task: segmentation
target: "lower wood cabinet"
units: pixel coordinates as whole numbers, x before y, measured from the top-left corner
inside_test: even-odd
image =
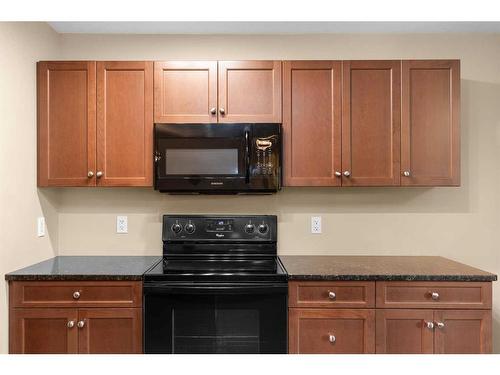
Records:
[[[492,352],[492,337],[491,282],[369,282],[291,281],[289,285],[289,354],[323,353],[442,354],[484,354]]]
[[[15,354],[74,354],[78,353],[95,354],[130,354],[142,352],[142,301],[137,291],[142,289],[141,282],[118,281],[106,282],[17,282],[10,282],[9,352]],[[30,291],[38,289],[44,291],[37,299],[38,307],[33,307],[33,298],[29,297]],[[129,305],[133,307],[121,307]]]

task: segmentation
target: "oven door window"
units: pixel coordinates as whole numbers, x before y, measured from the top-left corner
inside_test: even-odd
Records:
[[[192,138],[182,138],[176,139],[168,138],[160,141],[159,149],[161,154],[159,169],[160,176],[169,177],[215,176],[228,177],[241,177],[246,174],[245,161],[245,150],[244,140],[239,138],[202,138],[198,139]]]
[[[287,353],[287,318],[286,295],[277,294],[267,295],[196,294],[178,295],[161,296],[151,295],[146,298],[146,332],[145,347],[146,353]]]

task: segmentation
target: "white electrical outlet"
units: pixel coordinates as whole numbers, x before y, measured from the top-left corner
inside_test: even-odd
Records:
[[[42,237],[45,236],[45,218],[43,217],[38,217],[37,220],[37,235],[38,237]]]
[[[312,216],[311,219],[311,233],[315,234],[319,234],[322,233],[321,218],[321,216]]]
[[[126,216],[117,216],[116,219],[116,233],[123,234],[129,233],[128,232],[128,217]]]

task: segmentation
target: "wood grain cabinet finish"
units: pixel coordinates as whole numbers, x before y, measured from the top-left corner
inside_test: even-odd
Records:
[[[342,154],[342,186],[383,186],[400,185],[400,152],[401,98],[401,61],[343,61]]]
[[[296,307],[357,308],[375,308],[375,282],[351,282],[347,281],[331,282],[327,281],[311,282],[312,281],[303,282],[291,281],[289,284],[289,307]]]
[[[166,61],[154,63],[154,122],[159,123],[216,123],[218,119],[217,100],[217,61]]]
[[[95,135],[96,131],[96,110],[95,106],[96,94],[95,86],[96,78],[96,67],[95,62],[56,62],[44,61],[37,64],[38,117],[38,186],[44,187],[51,186],[95,186],[95,179],[88,177],[88,171],[95,171],[96,161]]]
[[[109,354],[140,353],[142,349],[142,282],[138,281],[28,281],[11,281],[9,292],[10,299],[9,310],[9,353],[104,353]]]
[[[402,133],[401,166],[403,174],[400,185],[407,186],[460,186],[460,60],[411,60],[402,62]]]
[[[289,313],[289,353],[296,354],[351,354],[374,353],[375,345],[374,329],[375,319],[375,311],[370,309],[298,309],[292,308]]]
[[[393,310],[376,310],[376,353],[381,354],[432,354],[434,351],[434,333],[433,328],[428,328],[427,323],[434,324],[433,319],[434,315],[432,310],[406,310],[395,309]]]
[[[416,282],[377,282],[376,304],[377,308],[430,308],[471,309],[491,309],[492,303],[492,295],[491,282]]]
[[[219,113],[218,122],[223,123],[280,123],[282,117],[281,76],[281,61],[259,61],[218,61],[218,93]]]
[[[119,62],[97,62],[97,157],[96,180],[98,186],[152,186],[152,163],[153,149],[152,145],[153,131],[153,63],[141,61],[121,61]]]
[[[283,120],[284,186],[341,186],[341,181],[340,175],[341,167],[341,92],[342,61],[283,61]]]

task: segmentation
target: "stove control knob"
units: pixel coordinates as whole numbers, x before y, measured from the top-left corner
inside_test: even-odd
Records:
[[[244,229],[246,233],[250,234],[254,232],[255,228],[255,226],[253,224],[249,223],[245,225]]]
[[[258,227],[258,229],[259,233],[263,234],[267,233],[268,229],[268,225],[266,224],[260,224]]]
[[[182,226],[180,224],[176,223],[172,225],[171,229],[175,234],[176,232],[176,234],[181,232],[182,228]]]
[[[190,223],[188,223],[185,227],[185,231],[189,234],[191,234],[195,232],[195,228],[194,224]]]

